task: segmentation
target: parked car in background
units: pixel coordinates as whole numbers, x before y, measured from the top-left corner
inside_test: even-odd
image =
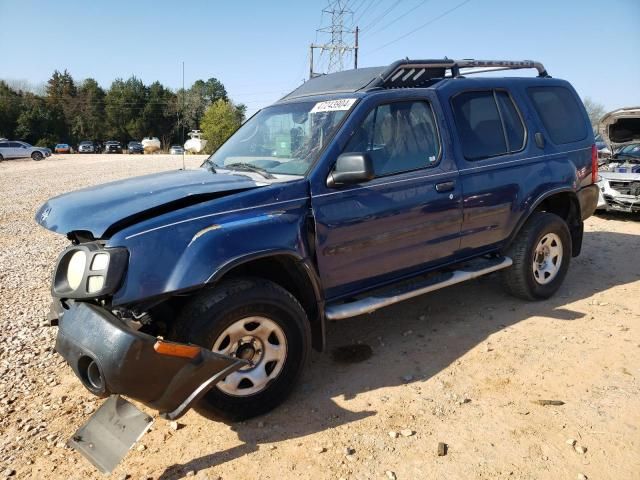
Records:
[[[169,153],[173,155],[185,154],[185,150],[183,146],[179,145],[172,145],[170,148]]]
[[[57,144],[54,149],[55,153],[71,153],[71,149],[70,145],[62,143],[63,144]]]
[[[96,144],[92,141],[86,140],[85,141],[81,141],[78,146],[78,153],[98,153]]]
[[[135,141],[130,141],[127,146],[127,152],[130,154],[143,154],[144,152],[144,148],[141,142]]]
[[[601,120],[598,127],[600,135],[613,153],[599,169],[598,184],[600,188],[599,199],[597,209],[611,211],[620,211],[632,213],[640,213],[640,107],[630,107],[616,110],[605,115]]]
[[[174,419],[194,405],[206,414],[241,419],[265,413],[281,403],[299,378],[312,347],[323,351],[330,322],[363,315],[398,302],[500,270],[506,291],[525,300],[543,300],[552,297],[564,282],[572,258],[580,255],[585,219],[592,215],[597,201],[597,152],[587,112],[573,87],[566,81],[550,77],[541,63],[528,61],[403,60],[384,66],[317,76],[251,118],[196,170],[176,170],[109,183],[51,198],[34,216],[42,226],[67,237],[71,243],[59,257],[52,283],[52,319],[60,319],[56,348],[89,391],[98,396],[128,395]],[[474,69],[537,69],[537,77],[478,77]]]
[[[123,149],[121,143],[118,141],[113,140],[111,141],[106,141],[104,144],[104,153],[123,153]]]
[[[21,141],[10,141],[6,140],[4,141],[0,141],[0,161],[5,160],[19,158],[27,158],[29,157],[36,161],[38,161],[51,155],[51,150],[44,147],[36,147]]]

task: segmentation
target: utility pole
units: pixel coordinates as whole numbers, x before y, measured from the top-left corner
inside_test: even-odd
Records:
[[[346,20],[353,16],[353,12],[347,7],[348,0],[329,0],[327,7],[322,11],[324,16],[330,16],[331,25],[322,27],[316,32],[330,35],[330,42],[319,44],[310,44],[310,78],[321,75],[324,73],[331,73],[344,70],[345,63],[345,59],[352,51],[354,55],[354,68],[357,68],[358,52],[358,26],[354,31],[346,26]],[[319,48],[321,57],[325,52],[329,52],[329,56],[327,72],[316,72],[314,62],[314,50]],[[345,36],[355,34],[355,44],[350,44],[345,41]]]
[[[182,65],[182,120],[181,124],[182,130],[182,137],[181,142],[184,142],[184,124],[185,102],[185,64],[183,60]],[[182,170],[185,171],[185,152],[183,147],[182,160]]]
[[[358,69],[358,60],[359,40],[359,28],[360,27],[356,26],[355,33],[355,37],[354,58],[354,69]]]

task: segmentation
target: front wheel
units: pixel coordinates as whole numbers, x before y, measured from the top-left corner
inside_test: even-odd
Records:
[[[507,292],[517,297],[529,300],[537,300],[549,298],[559,289],[567,273],[572,253],[572,247],[571,236],[566,222],[555,214],[544,212],[536,212],[529,218],[505,254],[513,259],[513,266],[503,271],[503,284]]]
[[[41,152],[37,152],[37,151],[32,153],[31,158],[35,161],[39,161],[43,159],[43,155]]]
[[[207,416],[219,416],[237,421],[253,417],[267,412],[279,405],[290,393],[302,371],[310,348],[310,336],[307,315],[297,299],[286,290],[275,283],[262,279],[244,278],[225,282],[211,290],[204,291],[184,307],[176,321],[173,333],[177,340],[200,345],[215,352],[247,360],[250,364],[229,375],[209,391],[196,406],[196,410]]]

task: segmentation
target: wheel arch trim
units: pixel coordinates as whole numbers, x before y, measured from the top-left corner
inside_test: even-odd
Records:
[[[566,186],[549,190],[538,196],[535,201],[532,202],[526,211],[521,217],[508,238],[505,244],[505,248],[511,244],[528,220],[542,202],[558,194],[565,193],[569,194],[572,202],[577,209],[579,218],[581,218],[580,209],[580,204],[575,189]]]
[[[311,293],[315,301],[316,307],[316,311],[315,318],[309,318],[309,322],[311,330],[313,348],[319,351],[324,351],[326,344],[326,319],[324,309],[324,297],[319,276],[311,259],[302,257],[297,251],[282,249],[268,249],[241,255],[229,260],[216,268],[216,270],[206,279],[205,285],[215,284],[236,268],[248,265],[255,261],[279,257],[285,257],[293,261],[298,269],[298,273],[305,277],[312,289]]]

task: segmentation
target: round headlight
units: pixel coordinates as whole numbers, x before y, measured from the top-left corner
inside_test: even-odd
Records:
[[[82,281],[84,274],[86,263],[86,253],[83,251],[78,251],[74,253],[69,261],[67,269],[67,282],[69,286],[72,290],[76,290],[80,285]]]

